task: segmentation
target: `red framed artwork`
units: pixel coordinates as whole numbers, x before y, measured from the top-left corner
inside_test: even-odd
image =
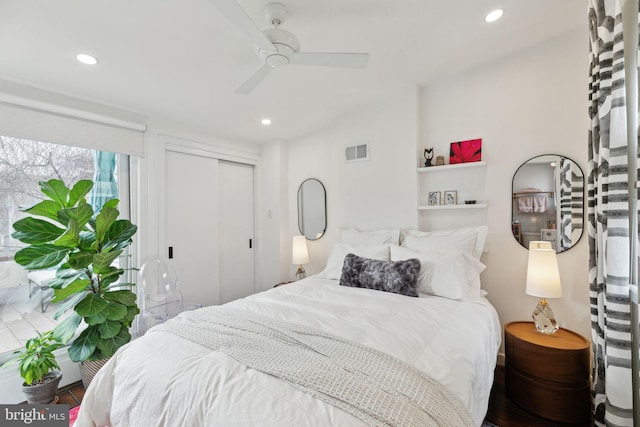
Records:
[[[450,144],[450,156],[449,163],[452,164],[475,162],[481,161],[482,139],[473,139],[459,142],[454,142]]]

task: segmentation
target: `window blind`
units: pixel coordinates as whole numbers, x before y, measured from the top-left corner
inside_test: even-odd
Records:
[[[8,136],[58,144],[68,145],[138,156],[144,156],[144,125],[126,122],[79,111],[75,115],[73,110],[53,107],[48,111],[44,109],[4,102],[0,102],[0,134]]]

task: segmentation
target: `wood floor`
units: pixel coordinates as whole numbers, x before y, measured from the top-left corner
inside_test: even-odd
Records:
[[[499,365],[496,369],[494,384],[492,390],[486,421],[490,422],[500,427],[548,427],[560,425],[536,416],[524,410],[511,401],[505,394],[504,377],[504,367]],[[79,405],[83,399],[85,390],[81,382],[77,382],[60,389],[59,392],[60,404],[68,404],[72,408]],[[587,427],[591,424],[585,424],[584,426],[579,425],[576,427]],[[563,425],[566,426],[574,426],[572,425]]]
[[[58,404],[68,404],[70,409],[80,405],[85,393],[85,389],[81,381],[68,385],[58,390],[58,395],[59,399]]]

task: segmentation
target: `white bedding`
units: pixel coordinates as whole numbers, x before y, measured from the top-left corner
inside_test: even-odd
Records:
[[[132,342],[116,354],[94,379],[86,394],[79,414],[77,426],[105,425],[122,426],[211,426],[361,426],[363,422],[338,408],[313,398],[281,380],[245,367],[224,355],[168,333],[152,331]],[[462,401],[478,425],[482,423],[487,407],[501,334],[500,325],[494,308],[484,298],[481,303],[458,301],[425,295],[415,298],[365,289],[339,286],[337,281],[312,277],[296,283],[283,286],[230,303],[232,307],[320,329],[388,353],[420,369],[441,383]]]

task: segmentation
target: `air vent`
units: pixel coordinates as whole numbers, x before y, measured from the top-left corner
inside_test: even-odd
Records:
[[[358,145],[350,146],[345,149],[345,156],[346,162],[350,162],[361,161],[369,160],[369,153],[368,144],[362,144]]]

